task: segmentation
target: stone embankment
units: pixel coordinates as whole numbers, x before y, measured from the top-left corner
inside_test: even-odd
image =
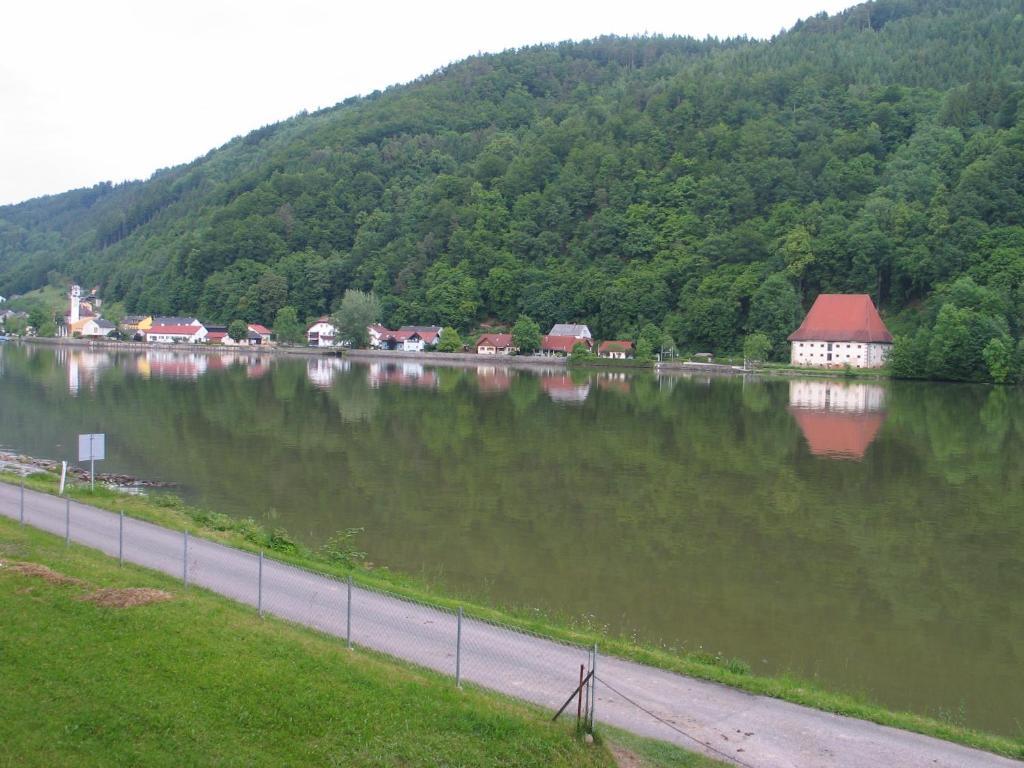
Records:
[[[61,462],[47,459],[42,459],[10,452],[0,451],[0,471],[6,471],[21,475],[27,475],[39,472],[60,472]],[[100,484],[122,488],[160,488],[173,487],[173,483],[143,480],[129,475],[119,474],[97,473],[95,479]],[[68,479],[76,479],[82,482],[90,482],[89,470],[68,464]]]

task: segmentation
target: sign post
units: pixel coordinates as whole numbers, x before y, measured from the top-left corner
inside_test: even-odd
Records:
[[[78,461],[90,461],[91,490],[95,490],[95,460],[105,460],[105,433],[97,433],[95,434],[82,434],[78,436],[79,444]]]

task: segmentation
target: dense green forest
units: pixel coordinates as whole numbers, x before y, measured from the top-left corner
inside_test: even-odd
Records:
[[[868,292],[899,337],[893,367],[900,375],[1009,379],[1022,369],[1021,333],[1024,287],[1024,6],[1021,0],[877,0],[836,15],[813,17],[769,41],[610,37],[474,57],[412,82],[253,131],[187,165],[158,172],[146,182],[107,184],[0,208],[0,294],[18,293],[65,277],[97,285],[132,311],[198,314],[212,323],[240,317],[269,324],[284,305],[306,318],[331,310],[348,287],[376,292],[388,323],[437,323],[467,330],[485,319],[510,323],[524,313],[544,326],[555,321],[587,321],[601,338],[631,336],[649,322],[665,329],[685,351],[737,352],[746,334],[763,330],[782,357],[785,338],[818,292]]]

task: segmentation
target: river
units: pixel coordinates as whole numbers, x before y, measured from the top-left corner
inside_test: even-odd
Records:
[[[413,362],[353,362],[325,357],[295,359],[157,351],[145,354],[0,344],[0,446],[42,457],[73,459],[78,432],[107,432],[107,471],[172,482],[189,501],[282,529],[314,547],[344,528],[363,527],[358,543],[375,565],[419,575],[456,593],[569,618],[661,645],[742,658],[759,674],[792,674],[885,704],[1016,737],[1024,730],[1024,395],[1020,389],[948,384],[682,377],[611,372],[511,371],[501,367],[432,368]]]

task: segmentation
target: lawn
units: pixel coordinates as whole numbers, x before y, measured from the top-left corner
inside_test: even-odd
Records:
[[[548,713],[474,688],[457,690],[450,679],[362,650],[349,651],[335,639],[270,618],[261,619],[249,608],[135,566],[118,567],[115,561],[89,549],[66,545],[58,538],[0,518],[0,681],[0,766],[202,765],[475,766],[614,766],[616,762],[605,739],[592,746],[574,735],[570,722],[551,724]],[[628,749],[629,766],[712,766],[672,747],[616,735],[617,755]]]

